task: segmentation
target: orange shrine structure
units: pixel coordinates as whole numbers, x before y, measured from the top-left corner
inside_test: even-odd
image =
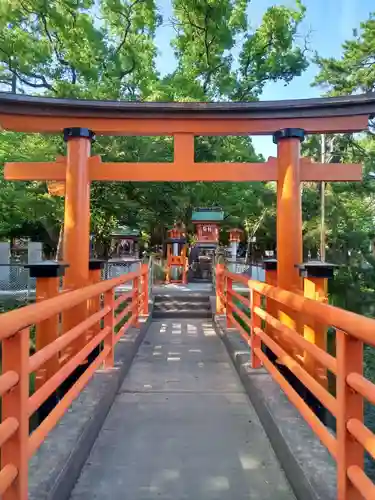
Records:
[[[359,132],[367,129],[369,117],[375,114],[375,94],[344,97],[272,102],[228,103],[190,103],[109,102],[58,99],[0,94],[0,124],[2,129],[21,132],[61,134],[66,142],[66,156],[55,161],[7,163],[4,170],[4,178],[11,181],[52,181],[65,183],[64,244],[63,250],[64,268],[58,263],[33,268],[32,273],[40,282],[37,303],[0,316],[3,368],[0,385],[2,400],[0,494],[4,500],[27,500],[28,461],[97,369],[114,367],[114,346],[130,326],[137,325],[141,317],[148,314],[147,266],[134,273],[107,281],[100,281],[100,262],[89,262],[90,219],[90,186],[92,181],[211,182],[277,182],[277,261],[266,267],[267,284],[230,273],[220,265],[217,270],[216,283],[217,312],[226,315],[229,326],[235,324],[251,348],[253,370],[263,366],[277,382],[337,462],[337,500],[354,500],[375,498],[375,487],[364,471],[364,449],[375,457],[374,436],[363,422],[363,398],[375,403],[375,386],[362,375],[363,343],[374,345],[375,321],[326,304],[326,282],[331,272],[323,262],[312,267],[303,262],[301,188],[303,181],[358,182],[362,180],[362,166],[357,164],[322,164],[301,157],[300,148],[306,134]],[[277,146],[277,156],[263,163],[196,163],[194,159],[194,136],[249,135],[272,135]],[[102,162],[100,157],[91,155],[91,146],[96,136],[103,135],[174,136],[174,158],[172,163],[142,163]],[[336,435],[331,434],[263,352],[262,345],[266,345],[276,356],[278,365],[288,367],[329,410],[336,419]],[[84,364],[91,352],[102,345],[96,358],[81,373],[80,378],[29,436],[29,419],[73,371]],[[336,356],[328,353],[325,338],[328,325],[336,328]],[[38,352],[29,354],[29,329],[36,324]],[[36,392],[29,396],[29,375],[34,372],[43,373]],[[326,390],[326,371],[336,376],[336,397]],[[217,229],[206,232],[204,224],[197,230],[201,238],[217,239]],[[233,289],[236,282],[247,288],[249,296],[245,298]],[[115,296],[116,287],[130,282],[131,290]],[[238,307],[238,300],[249,308],[249,316],[244,315]],[[236,323],[239,315],[249,327],[250,333]],[[184,257],[170,254],[170,269],[176,256],[182,265]],[[63,275],[64,293],[59,292],[57,282]],[[58,318],[64,318],[60,330]]]
[[[166,283],[178,283],[187,284],[187,268],[188,264],[187,257],[187,240],[185,231],[177,227],[175,227],[168,231],[168,238],[166,241]]]

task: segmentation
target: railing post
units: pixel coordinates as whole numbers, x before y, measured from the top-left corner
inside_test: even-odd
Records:
[[[265,271],[265,282],[269,285],[277,287],[277,259],[264,259],[262,264]],[[277,302],[269,298],[266,298],[266,311],[272,316],[278,320],[278,306]],[[270,326],[271,325],[266,324],[265,331],[274,339],[278,337],[277,331]]]
[[[104,307],[109,307],[112,309],[104,317],[104,329],[109,327],[110,331],[104,340],[104,348],[108,347],[110,348],[109,352],[104,361],[105,368],[112,368],[114,365],[114,354],[115,342],[114,319],[114,308],[115,290],[111,289],[104,293]]]
[[[324,303],[328,302],[328,279],[332,279],[335,265],[324,262],[315,261],[317,262],[307,262],[299,266],[301,275],[304,279],[304,297]],[[322,350],[327,351],[327,326],[317,322],[313,322],[308,325],[303,325],[303,334],[305,339],[321,348]],[[322,385],[327,389],[328,385],[327,370],[320,365],[313,356],[308,353],[304,353],[304,361],[305,369]]]
[[[17,420],[18,424],[18,428],[11,438],[6,441],[2,446],[1,451],[1,466],[3,467],[8,464],[12,464],[17,468],[18,474],[14,482],[2,497],[3,500],[27,500],[28,496],[28,450],[29,428],[28,402],[29,394],[29,372],[28,368],[29,358],[29,327],[2,341],[2,372],[14,371],[18,374],[19,378],[18,384],[4,395],[2,399],[2,422],[9,418],[13,418]]]
[[[361,500],[362,496],[353,486],[348,478],[347,471],[349,467],[355,465],[363,470],[364,466],[364,453],[363,448],[350,434],[347,428],[348,419],[354,418],[363,423],[363,400],[362,396],[351,389],[347,383],[347,378],[350,373],[357,373],[362,374],[363,368],[363,342],[355,338],[348,335],[344,331],[336,330],[336,345],[337,369],[337,376],[336,380],[338,412],[337,417],[337,498],[341,500]]]
[[[138,275],[135,279],[134,277],[133,286],[134,291],[135,289],[135,294],[132,298],[132,303],[133,305],[132,309],[132,313],[134,317],[134,320],[133,324],[134,326],[139,327],[140,326],[139,321],[140,298],[139,299],[140,281],[139,277]]]
[[[265,282],[269,285],[277,287],[277,259],[270,258],[268,259],[263,259],[262,266],[265,272]],[[278,320],[279,314],[279,306],[277,302],[267,297],[266,300],[266,311],[272,316]],[[284,342],[281,342],[280,336],[276,329],[272,328],[267,322],[265,326],[265,331],[268,335],[279,343],[283,347],[285,347]],[[277,357],[269,347],[265,345],[265,352],[270,360],[275,364]]]
[[[233,322],[231,318],[233,314],[233,310],[232,305],[233,297],[231,293],[233,290],[233,280],[229,277],[227,277],[226,280],[226,322],[227,328],[232,328],[233,326]]]
[[[60,284],[60,278],[64,275],[67,265],[52,261],[46,261],[25,265],[25,268],[29,269],[30,278],[36,278],[36,302],[40,302],[54,297],[59,294]],[[36,351],[40,350],[57,339],[59,335],[59,319],[57,314],[36,325]],[[50,378],[58,371],[59,365],[58,355],[57,354],[51,358],[41,367],[36,371],[35,388],[37,390]]]
[[[29,269],[29,274],[30,278],[36,278],[36,302],[40,302],[54,297],[59,295],[60,285],[60,280],[64,275],[67,265],[52,261],[45,261],[26,265],[25,268]],[[36,325],[36,351],[39,351],[57,339],[59,335],[59,316],[56,314]],[[59,369],[59,358],[57,353],[53,356],[37,370],[35,376],[35,390],[40,389],[44,383],[48,381]],[[43,421],[57,403],[57,393],[55,392],[42,404],[37,413],[39,422]]]
[[[141,288],[143,296],[142,301],[141,314],[144,316],[148,316],[149,312],[149,289],[148,268],[148,264],[142,264],[141,269]]]
[[[224,274],[225,266],[222,264],[217,264],[216,267],[216,311],[218,315],[220,315],[224,314],[225,310],[225,305],[223,300],[224,292]]]
[[[101,281],[102,277],[102,270],[106,262],[105,260],[94,259],[90,259],[89,264],[89,284],[95,284]],[[101,299],[99,295],[92,298],[88,301],[88,315],[90,316],[99,311]],[[87,342],[100,332],[100,322],[90,328],[87,333],[86,338],[86,342]],[[97,346],[89,356],[87,361],[90,363],[99,355],[100,351],[100,346]]]
[[[102,277],[102,271],[104,268],[106,261],[97,259],[90,259],[89,264],[89,284],[95,284],[101,281]],[[100,307],[100,297],[98,296],[89,300],[88,306],[89,316],[99,311]],[[100,323],[99,323],[92,328],[91,329],[87,336],[87,340],[93,337],[100,329]]]
[[[251,352],[251,367],[255,369],[260,368],[262,364],[259,358],[256,356],[255,351],[256,348],[261,348],[261,340],[259,336],[254,333],[254,328],[261,328],[261,318],[253,311],[257,307],[261,308],[261,295],[253,289],[251,289],[250,298],[251,324],[251,336],[250,340]]]

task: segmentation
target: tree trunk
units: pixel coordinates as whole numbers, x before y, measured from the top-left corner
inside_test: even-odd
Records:
[[[56,259],[57,261],[61,261],[63,258],[63,241],[64,229],[64,225],[65,224],[61,223],[59,234],[59,237],[56,252]]]
[[[12,93],[16,94],[17,92],[17,77],[13,72],[12,77]]]

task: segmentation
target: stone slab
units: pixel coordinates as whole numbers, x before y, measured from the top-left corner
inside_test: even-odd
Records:
[[[71,496],[71,500],[96,500],[104,498],[138,500],[283,500],[295,498],[287,482],[254,409],[251,405],[226,351],[222,343],[215,333],[211,321],[184,320],[153,322],[111,409]]]

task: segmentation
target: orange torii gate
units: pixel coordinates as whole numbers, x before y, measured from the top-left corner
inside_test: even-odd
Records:
[[[47,305],[40,303],[3,314],[1,332],[3,371],[1,376],[2,408],[1,437],[2,441],[0,485],[4,500],[26,500],[28,484],[28,460],[80,392],[96,369],[103,365],[113,370],[115,346],[126,330],[138,320],[140,310],[147,313],[148,300],[147,269],[87,287],[89,268],[90,181],[94,179],[111,180],[225,180],[230,181],[277,180],[277,235],[278,257],[277,288],[236,275],[218,267],[217,298],[226,307],[227,319],[234,310],[233,281],[245,284],[253,300],[249,301],[251,336],[245,335],[251,344],[252,368],[263,364],[332,455],[337,464],[337,499],[356,500],[361,496],[373,499],[375,487],[364,471],[364,449],[373,454],[371,443],[373,435],[363,422],[363,399],[374,401],[375,387],[362,374],[363,343],[374,345],[374,320],[288,292],[301,284],[296,266],[302,261],[302,217],[300,183],[306,180],[361,180],[360,165],[330,166],[309,163],[300,157],[300,145],[305,133],[357,132],[367,128],[368,118],[375,113],[375,94],[337,98],[281,102],[223,103],[158,103],[98,102],[30,97],[0,94],[0,124],[3,129],[26,132],[64,133],[67,144],[67,158],[51,164],[7,164],[4,175],[8,179],[36,179],[55,179],[66,182],[64,258],[69,265],[65,287],[81,289],[52,298]],[[335,326],[337,330],[336,359],[324,349],[307,344],[299,336],[298,328],[286,329],[294,345],[311,354],[336,376],[337,398],[322,390],[308,376],[309,362],[303,370],[261,326],[268,315],[261,306],[262,297],[277,303],[278,312],[290,308],[304,320]],[[56,371],[57,382],[67,382],[70,371],[85,359],[92,348],[104,342],[104,349],[38,428],[29,437],[29,418],[47,399],[56,382],[51,376],[49,384],[29,397],[29,376],[60,353],[63,347],[57,338],[58,314],[66,315],[71,323],[65,331],[64,348],[80,334],[85,344],[67,369]],[[255,134],[273,134],[278,146],[278,160],[271,159],[265,164],[194,164],[194,136]],[[175,138],[174,162],[170,164],[106,164],[91,156],[90,147],[94,134],[169,135]],[[337,419],[336,437],[320,423],[262,351],[262,342],[289,364],[308,390],[314,387],[314,392]],[[55,340],[50,339],[50,348],[29,356],[30,325],[35,325],[45,331],[52,321],[55,326]],[[88,322],[95,327],[103,317],[105,327],[94,333],[95,344],[85,342]],[[116,287],[133,281],[132,290],[114,301]],[[130,309],[134,313],[117,334],[115,328]],[[53,293],[57,292],[61,265],[55,262],[54,286]],[[93,313],[103,294],[104,302],[97,315]],[[127,307],[114,318],[115,310],[120,303]],[[284,326],[275,313],[271,325]],[[87,301],[95,304],[87,318]],[[227,295],[220,294],[226,280]],[[315,281],[314,286],[313,295],[320,285]],[[75,320],[77,329],[70,328]]]
[[[87,283],[88,277],[89,246],[81,243],[89,240],[90,224],[90,181],[229,181],[238,182],[261,181],[277,181],[277,219],[278,285],[289,291],[301,285],[297,265],[302,262],[302,216],[300,183],[304,181],[361,181],[361,165],[321,164],[300,157],[300,145],[305,133],[357,132],[367,128],[369,116],[375,112],[375,99],[372,95],[287,101],[240,103],[152,103],[87,101],[19,96],[3,93],[0,97],[0,124],[4,129],[24,132],[63,133],[67,144],[67,156],[55,162],[9,163],[5,166],[5,178],[9,180],[51,180],[66,181],[64,232],[64,261],[68,263],[65,286],[69,288],[77,288]],[[278,158],[270,158],[266,163],[194,163],[194,137],[200,135],[272,134],[278,145]],[[102,163],[100,157],[90,155],[91,142],[96,135],[174,135],[174,161],[170,163]]]

